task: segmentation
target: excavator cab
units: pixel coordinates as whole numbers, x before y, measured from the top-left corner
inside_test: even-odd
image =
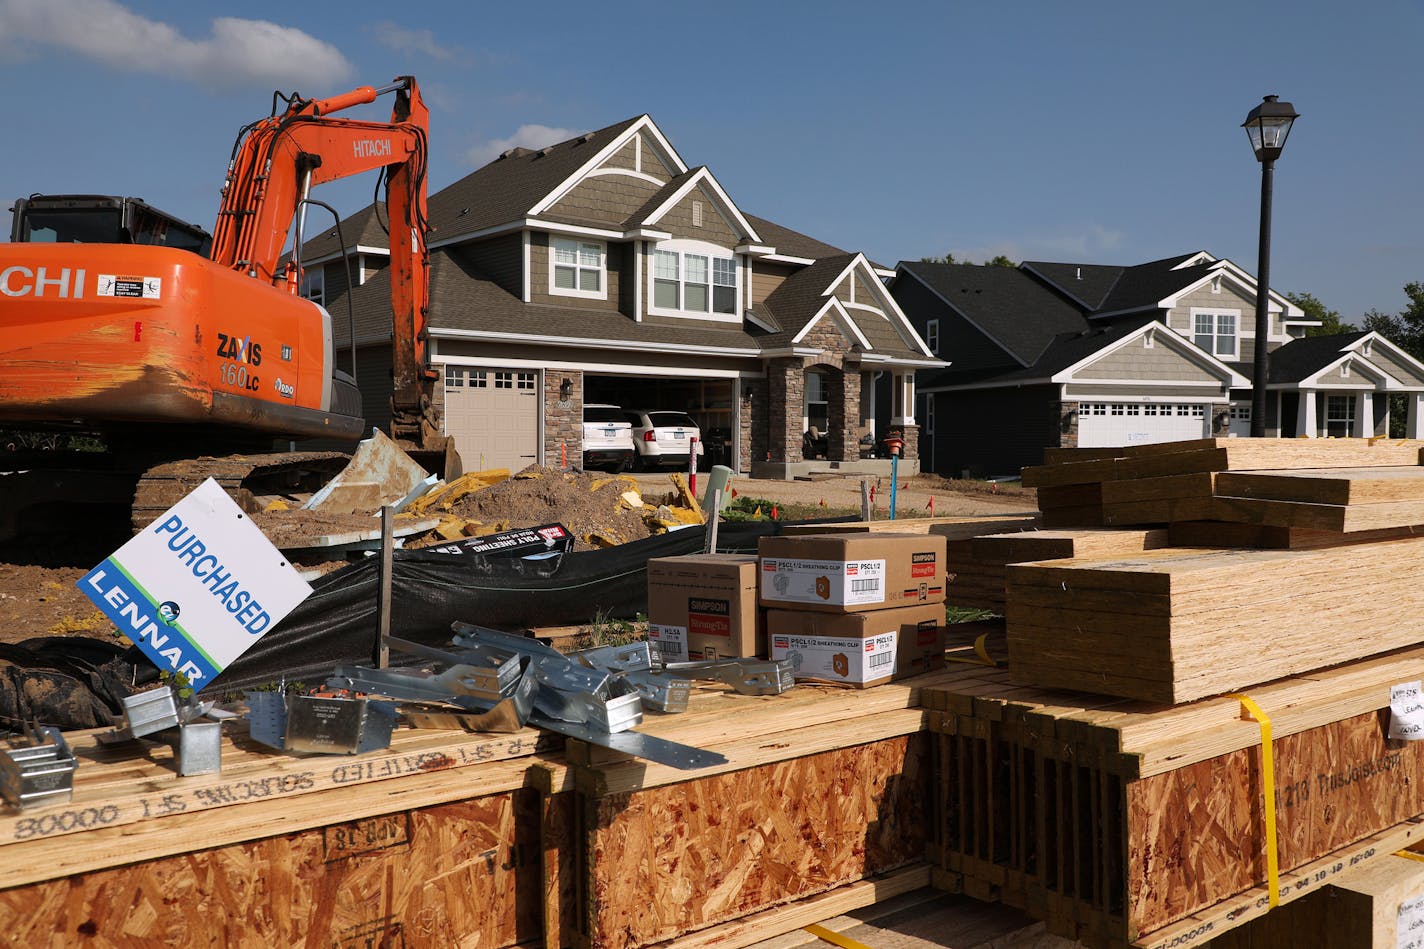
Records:
[[[36,195],[16,200],[12,210],[11,242],[20,243],[64,243],[139,244],[171,247],[191,251],[205,257],[209,255],[213,238],[204,229],[176,218],[136,198],[104,195]]]

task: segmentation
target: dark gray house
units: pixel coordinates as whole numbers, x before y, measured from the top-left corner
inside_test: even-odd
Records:
[[[1133,266],[1027,262],[1017,268],[901,262],[891,283],[893,295],[933,352],[952,354],[952,367],[922,372],[918,380],[922,467],[948,474],[1014,475],[1022,466],[1041,463],[1044,447],[1107,447],[1205,437],[1249,435],[1256,290],[1254,278],[1230,262],[1199,252]],[[1269,299],[1271,367],[1266,425],[1269,435],[1310,437],[1387,433],[1389,395],[1407,395],[1410,433],[1421,431],[1420,397],[1424,392],[1424,366],[1376,333],[1304,338],[1312,323],[1291,301],[1273,292]]]

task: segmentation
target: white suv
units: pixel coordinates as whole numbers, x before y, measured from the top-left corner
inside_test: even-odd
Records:
[[[583,462],[585,469],[607,464],[615,472],[627,471],[632,465],[636,454],[630,425],[623,410],[619,406],[608,404],[586,404],[583,409]]]
[[[633,440],[637,451],[637,464],[640,470],[647,470],[665,464],[674,464],[686,469],[689,463],[690,445],[696,440],[696,452],[699,458],[704,454],[704,447],[698,425],[688,414],[678,411],[638,410],[626,413],[625,417],[631,426]]]

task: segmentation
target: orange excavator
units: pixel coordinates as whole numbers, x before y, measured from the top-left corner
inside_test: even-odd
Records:
[[[413,77],[401,77],[381,89],[364,86],[324,100],[274,94],[272,114],[242,129],[229,164],[209,252],[206,234],[138,201],[97,196],[36,196],[16,202],[12,243],[0,245],[0,429],[96,434],[107,451],[71,453],[46,472],[42,452],[6,453],[0,444],[0,471],[34,470],[31,500],[75,500],[99,468],[109,478],[93,498],[132,490],[134,524],[147,522],[210,473],[237,495],[267,475],[291,483],[297,472],[314,467],[323,478],[345,462],[311,453],[270,453],[279,439],[357,439],[366,431],[353,375],[337,370],[331,316],[322,306],[299,295],[303,215],[315,185],[374,170],[385,176],[393,334],[392,436],[429,466],[457,476],[460,460],[430,414],[434,374],[427,357],[428,262],[426,244],[427,111]],[[396,95],[390,122],[353,120],[336,114],[389,93]],[[6,509],[13,521],[21,480],[6,480]],[[196,457],[260,451],[231,460]],[[295,222],[294,253],[283,253]]]

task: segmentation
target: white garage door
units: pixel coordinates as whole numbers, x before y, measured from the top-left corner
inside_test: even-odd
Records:
[[[465,472],[504,467],[516,472],[538,461],[537,441],[540,404],[537,373],[485,367],[445,366],[445,432],[453,437]]]
[[[1210,414],[1207,403],[1156,403],[1150,404],[1098,402],[1081,402],[1079,406],[1078,447],[1112,447],[1202,438],[1207,436]]]

